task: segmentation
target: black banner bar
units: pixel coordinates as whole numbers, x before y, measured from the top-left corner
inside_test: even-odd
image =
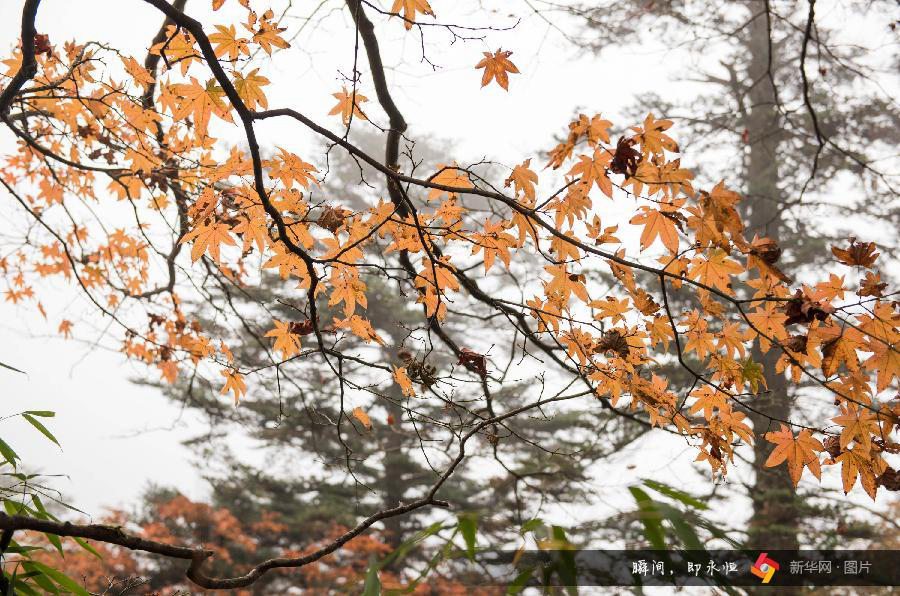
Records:
[[[477,560],[497,585],[550,586],[863,586],[900,586],[900,550],[801,550],[797,551],[701,550],[567,550],[491,551],[478,551]]]

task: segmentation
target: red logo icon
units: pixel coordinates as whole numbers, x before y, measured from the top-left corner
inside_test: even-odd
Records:
[[[768,557],[766,551],[760,554],[755,563],[751,568],[751,573],[762,579],[763,584],[769,583],[774,574],[780,567],[778,563]]]

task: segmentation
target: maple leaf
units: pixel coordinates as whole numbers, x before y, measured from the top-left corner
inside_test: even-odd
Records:
[[[281,352],[283,359],[288,359],[300,352],[300,337],[293,332],[295,324],[283,322],[278,320],[273,320],[275,328],[267,332],[264,336],[275,338],[274,349]]]
[[[860,288],[857,292],[857,295],[861,297],[871,296],[876,297],[882,297],[887,286],[887,282],[882,282],[880,274],[867,271],[864,278],[860,279]]]
[[[377,333],[368,320],[358,315],[354,314],[348,318],[342,319],[334,318],[334,324],[335,328],[349,329],[353,334],[362,339],[367,343],[375,342],[381,345],[385,345],[384,341]]]
[[[754,268],[758,269],[761,275],[773,277],[784,282],[791,282],[790,278],[779,269],[775,264],[781,256],[782,250],[775,240],[766,237],[762,238],[755,236],[749,247],[747,266],[748,269]],[[740,239],[740,231],[736,234],[732,232],[732,238]]]
[[[405,29],[410,30],[416,21],[416,13],[420,13],[434,17],[434,13],[426,0],[394,0],[392,7],[390,12],[399,15],[402,9]]]
[[[653,346],[662,343],[665,350],[668,350],[669,342],[675,339],[675,333],[672,329],[669,318],[657,315],[650,321],[645,324],[645,326],[650,335],[650,338]]]
[[[165,40],[158,43],[151,47],[150,53],[161,56],[165,56],[168,63],[180,65],[181,74],[185,75],[194,61],[200,60],[200,53],[194,49],[194,38],[184,28],[178,28],[173,24],[167,26]]]
[[[796,488],[802,473],[803,467],[807,467],[817,478],[821,479],[821,470],[820,463],[817,453],[825,450],[821,442],[812,437],[810,430],[806,429],[801,430],[796,439],[788,426],[782,424],[779,432],[768,432],[765,436],[766,440],[777,445],[765,462],[765,467],[773,467],[787,461],[789,474]]]
[[[620,321],[625,319],[625,315],[629,312],[630,299],[626,298],[619,300],[613,297],[607,297],[603,300],[597,300],[589,302],[588,306],[592,308],[597,308],[601,311],[593,317],[597,320],[601,320],[606,318],[610,318],[613,325]]]
[[[437,164],[438,173],[431,177],[429,181],[435,184],[461,189],[470,189],[475,187],[469,177],[467,172],[458,168],[455,161],[451,165]],[[441,197],[445,193],[451,198],[460,196],[456,192],[443,190],[434,188],[430,188],[428,192],[428,200]]]
[[[831,420],[843,427],[840,437],[839,446],[843,450],[854,440],[867,452],[871,450],[872,442],[872,435],[879,436],[879,421],[870,410],[862,408],[850,403],[841,407],[843,414]]]
[[[62,334],[68,340],[71,336],[71,330],[73,326],[72,322],[66,319],[63,319],[60,324],[58,328],[58,332]]]
[[[610,170],[615,173],[622,174],[628,177],[632,177],[636,174],[641,158],[641,153],[633,148],[635,141],[632,139],[624,137],[619,137],[614,155],[610,163]]]
[[[698,399],[691,407],[689,411],[692,415],[702,411],[704,417],[708,420],[712,418],[715,410],[723,410],[727,408],[726,403],[727,395],[718,390],[714,387],[708,385],[691,392],[691,396]]]
[[[691,266],[688,270],[688,278],[693,279],[698,278],[704,284],[724,291],[729,294],[733,294],[730,282],[730,276],[740,274],[743,270],[740,264],[733,260],[727,258],[727,253],[717,248],[710,253],[709,257],[705,259],[701,257],[696,258],[691,261]]]
[[[484,58],[474,67],[477,69],[484,69],[482,80],[482,87],[486,86],[494,79],[500,87],[508,91],[508,73],[519,73],[518,68],[509,59],[513,52],[499,49],[492,54],[489,52],[483,52]]]
[[[358,304],[363,308],[367,308],[366,284],[359,279],[358,271],[353,268],[340,266],[334,269],[330,278],[331,284],[333,289],[329,299],[329,306],[334,306],[343,302],[344,317],[350,317]]]
[[[779,341],[786,338],[788,334],[785,328],[784,322],[787,318],[785,314],[772,303],[766,303],[764,307],[748,314],[747,317],[753,325],[754,329],[758,334],[760,347],[763,353],[767,352],[771,346],[771,340]]]
[[[612,184],[606,173],[606,168],[612,158],[606,150],[596,149],[592,156],[584,155],[579,156],[579,162],[574,165],[567,174],[571,175],[580,176],[586,190],[589,190],[594,183],[607,197],[612,198]]]
[[[457,364],[463,365],[470,370],[474,371],[483,379],[487,377],[486,359],[485,355],[473,351],[463,347],[460,352]]]
[[[367,430],[371,430],[373,426],[370,417],[361,407],[358,406],[353,409],[352,413],[353,417],[357,419]]]
[[[472,234],[473,245],[472,250],[473,255],[481,251],[484,251],[484,265],[486,274],[493,265],[495,257],[499,256],[501,260],[508,269],[511,257],[509,250],[517,245],[516,238],[506,231],[503,222],[494,222],[489,220],[485,222],[484,233],[478,233]]]
[[[233,394],[235,404],[239,403],[241,397],[246,394],[246,385],[242,375],[235,369],[230,368],[220,371],[220,374],[225,377],[226,381],[219,394],[227,394],[230,390]]]
[[[307,189],[310,184],[318,184],[313,174],[317,171],[317,168],[311,164],[306,162],[296,155],[278,146],[279,153],[275,158],[265,163],[270,169],[270,176],[274,178],[278,178],[286,188],[290,188],[294,182]]]
[[[842,363],[851,371],[859,370],[859,358],[856,350],[860,347],[861,334],[853,328],[842,329],[837,327],[826,327],[815,330],[811,335],[823,341],[822,350],[822,370],[825,376],[829,377],[835,374]]]
[[[411,380],[408,375],[407,367],[394,367],[393,378],[401,388],[403,395],[407,397],[414,397],[416,393]]]
[[[286,30],[286,28],[277,27],[277,25],[269,20],[261,20],[258,25],[258,29],[253,34],[252,38],[253,42],[257,44],[265,51],[267,55],[271,55],[273,46],[278,48],[285,49],[290,47],[290,43],[283,39],[280,34]],[[245,28],[252,30],[245,25]]]
[[[192,84],[181,84],[171,86],[173,92],[183,99],[179,104],[179,108],[173,111],[173,119],[180,120],[189,115],[193,116],[198,135],[207,133],[209,118],[213,113],[224,120],[230,122],[231,118],[226,103],[223,99],[225,95],[223,89],[216,83],[214,79],[210,79],[203,87],[196,78],[191,77]]]
[[[642,212],[634,216],[629,223],[633,225],[643,224],[644,228],[640,240],[642,250],[648,248],[658,237],[662,242],[671,254],[678,254],[679,240],[675,220],[665,211],[650,208],[646,206],[641,206]]]
[[[846,290],[844,287],[844,278],[831,273],[828,281],[823,281],[816,284],[814,293],[810,293],[813,300],[825,300],[829,301],[837,299],[843,299]]]
[[[146,89],[150,85],[155,81],[154,76],[150,73],[141,65],[134,58],[122,55],[120,58],[126,70],[134,81]]]
[[[552,265],[544,267],[545,271],[552,275],[552,280],[549,282],[545,282],[544,289],[545,295],[549,298],[556,294],[563,302],[567,302],[572,294],[578,297],[581,301],[586,303],[590,300],[585,283],[585,275],[570,273],[565,264],[560,265]]]
[[[741,364],[741,375],[742,381],[748,385],[753,393],[758,393],[760,384],[766,388],[767,384],[761,363],[754,362],[751,357],[747,357]]]
[[[875,500],[878,486],[876,477],[885,471],[887,465],[881,458],[859,448],[842,451],[834,460],[842,464],[841,471],[842,483],[845,494],[849,493],[859,477],[862,487],[870,497]]]
[[[248,43],[246,39],[241,38],[237,38],[236,28],[232,24],[227,27],[220,25],[214,25],[218,32],[209,35],[208,38],[211,43],[215,44],[215,55],[219,58],[227,56],[229,61],[235,61],[243,54],[249,54]]]
[[[664,150],[672,152],[678,152],[678,146],[672,138],[662,132],[673,126],[672,120],[657,120],[652,113],[649,113],[643,123],[643,127],[633,127],[632,130],[636,131],[635,139],[639,142],[644,153],[657,154],[662,154]]]
[[[46,34],[35,33],[33,38],[34,42],[34,51],[36,55],[49,54],[52,52],[52,47],[49,40],[49,36]]]
[[[245,76],[235,70],[234,75],[234,86],[239,96],[250,110],[254,110],[258,104],[264,109],[268,107],[267,99],[260,88],[271,83],[268,78],[257,74],[259,69],[254,69]]]
[[[230,233],[230,228],[227,224],[220,222],[214,222],[208,225],[199,225],[181,238],[180,243],[185,243],[193,240],[193,244],[191,252],[192,262],[197,262],[207,251],[215,263],[220,263],[220,245],[223,243],[227,245],[235,246],[236,244]]]
[[[878,392],[884,391],[889,386],[893,379],[900,376],[900,341],[895,341],[894,345],[885,345],[878,342],[872,342],[869,344],[874,353],[864,364],[866,369],[877,371],[877,382],[876,386]]]
[[[524,196],[528,204],[532,204],[536,197],[535,192],[535,185],[538,181],[538,176],[530,167],[531,158],[528,158],[521,164],[514,167],[510,175],[505,181],[505,186],[508,187],[513,184],[517,194],[521,192]]]
[[[157,364],[157,366],[165,380],[174,386],[178,376],[178,367],[176,363],[171,361],[162,361]]]
[[[855,238],[851,236],[849,245],[847,249],[832,247],[831,251],[840,262],[849,266],[861,266],[869,269],[879,255],[876,251],[876,243],[868,242],[857,243]]]
[[[350,92],[344,87],[340,92],[332,94],[339,102],[331,109],[328,115],[335,115],[340,114],[344,125],[349,125],[352,116],[358,117],[362,120],[369,120],[359,106],[360,104],[368,101],[368,98],[357,91]]]

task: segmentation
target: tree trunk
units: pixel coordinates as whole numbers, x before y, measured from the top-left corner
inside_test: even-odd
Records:
[[[749,224],[748,237],[758,234],[778,240],[781,224],[781,195],[779,189],[779,156],[780,128],[775,89],[769,76],[769,41],[764,2],[754,0],[750,5],[751,14],[756,16],[750,24],[748,86],[753,85],[748,94],[749,101],[747,123],[749,150],[746,172],[745,216]],[[754,450],[755,481],[750,491],[753,509],[748,529],[748,547],[767,550],[797,548],[800,517],[793,486],[786,467],[766,468],[765,463],[772,446],[758,435]],[[755,347],[751,356],[765,368],[768,392],[753,398],[753,408],[774,418],[789,420],[792,407],[785,376],[774,372],[779,353],[776,347],[764,355]],[[778,429],[778,424],[766,416],[750,412],[749,417],[757,434]],[[777,58],[773,55],[771,61],[773,68]]]

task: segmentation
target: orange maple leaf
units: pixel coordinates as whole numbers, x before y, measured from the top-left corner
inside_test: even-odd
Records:
[[[248,109],[253,110],[258,104],[263,108],[268,108],[268,101],[260,88],[270,83],[269,79],[263,76],[257,74],[259,69],[254,69],[245,76],[238,72],[234,72],[234,87],[240,97],[244,102]]]
[[[536,197],[535,192],[535,185],[538,181],[538,176],[530,167],[531,158],[525,160],[522,164],[515,166],[510,175],[505,181],[505,186],[508,187],[513,184],[517,194],[521,192],[525,197],[528,204],[532,204]]]
[[[283,359],[287,359],[300,352],[300,336],[292,332],[292,324],[277,320],[273,320],[275,328],[267,332],[264,336],[275,338],[274,349],[281,352]]]
[[[730,282],[730,276],[741,273],[743,269],[739,263],[728,258],[726,253],[720,249],[714,249],[707,258],[697,258],[692,260],[688,273],[689,279],[694,279],[699,277],[700,281],[706,285],[722,290],[729,294],[733,294]]]
[[[71,336],[71,331],[73,324],[72,322],[66,319],[63,319],[60,324],[58,328],[58,332],[62,334],[68,340]]]
[[[214,222],[208,226],[200,225],[196,227],[184,236],[179,242],[184,243],[194,240],[191,252],[191,256],[193,263],[198,260],[208,251],[214,262],[220,263],[220,244],[230,245],[235,246],[236,244],[230,233],[230,229],[227,224],[220,222]]]
[[[409,397],[414,397],[416,393],[411,380],[408,375],[407,368],[405,367],[394,367],[393,378],[401,388],[404,396]]]
[[[331,109],[328,115],[335,115],[340,114],[344,125],[348,125],[352,116],[360,118],[362,120],[368,120],[366,115],[359,106],[362,102],[367,102],[368,98],[357,91],[349,93],[345,86],[340,92],[332,94],[339,102]]]
[[[796,439],[788,426],[781,424],[780,432],[768,432],[765,436],[766,440],[777,445],[765,462],[765,467],[773,467],[787,461],[789,474],[795,486],[799,483],[803,467],[807,467],[817,478],[821,479],[821,467],[817,453],[825,450],[821,442],[812,437],[810,430],[806,429],[800,431]]]
[[[462,189],[468,189],[475,188],[467,172],[458,168],[455,161],[451,165],[441,164],[437,164],[438,173],[433,176],[430,181],[436,184]],[[430,188],[428,194],[428,200],[438,198],[445,193],[451,197],[457,197],[458,193],[434,188]]]
[[[877,476],[884,472],[887,465],[881,458],[860,448],[842,451],[835,459],[842,464],[841,473],[843,489],[846,495],[853,488],[858,476],[865,492],[874,500],[877,492]]]
[[[208,38],[211,43],[215,44],[215,55],[219,58],[226,56],[228,60],[233,61],[237,60],[242,54],[249,54],[248,43],[247,39],[241,38],[237,38],[236,28],[232,24],[227,27],[220,25],[215,25],[217,32],[209,35]]]
[[[367,430],[371,430],[373,426],[370,417],[361,407],[358,406],[353,409],[352,414]]]
[[[675,220],[663,211],[642,206],[642,212],[634,216],[629,223],[633,225],[644,225],[640,240],[642,250],[647,249],[658,237],[671,254],[678,254],[679,240]]]
[[[225,394],[231,391],[234,396],[234,401],[236,405],[239,402],[241,397],[246,394],[246,385],[241,374],[235,369],[224,369],[219,373],[226,378],[225,385],[221,388],[220,394]]]
[[[509,81],[507,72],[517,74],[519,71],[515,64],[508,59],[513,52],[499,49],[492,54],[489,52],[483,52],[484,58],[474,67],[477,69],[484,69],[481,87],[487,86],[494,79],[500,87],[508,91],[508,85]]]
[[[390,12],[400,15],[401,9],[403,13],[400,17],[404,19],[404,25],[407,30],[410,30],[415,22],[416,17],[416,13],[420,13],[434,17],[434,13],[426,0],[395,0],[393,4]]]

